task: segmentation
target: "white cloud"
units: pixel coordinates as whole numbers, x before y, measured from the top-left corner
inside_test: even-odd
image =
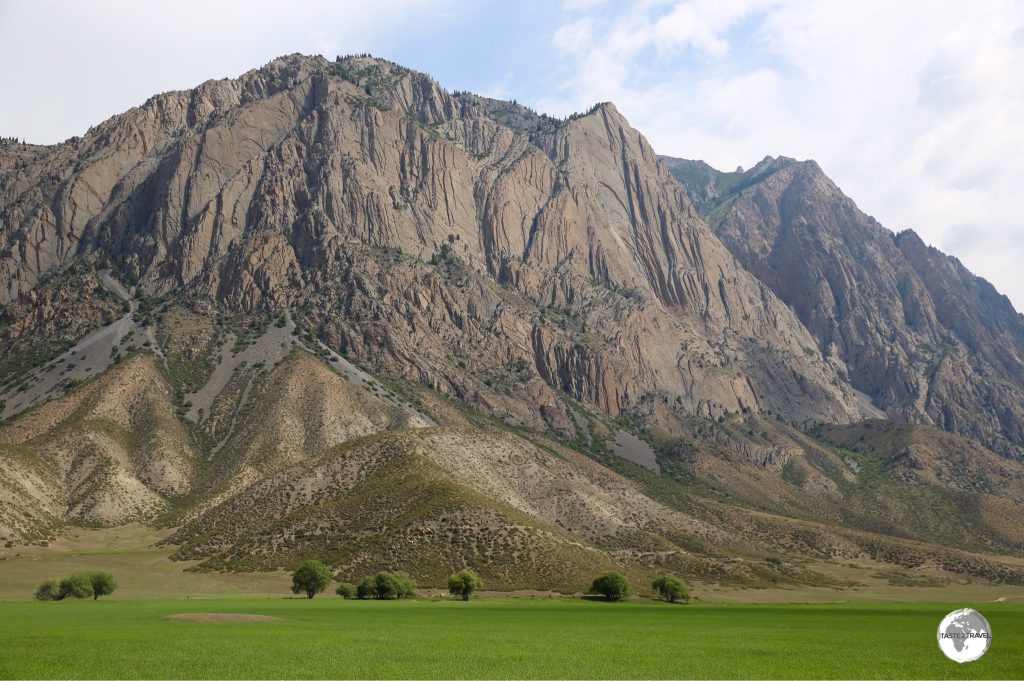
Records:
[[[911,228],[988,279],[1024,310],[1024,215],[1016,198],[1024,182],[1024,4],[1003,0],[936,0],[926,5],[869,0],[854,3],[811,0],[695,0],[683,2],[648,2],[623,8],[617,15],[572,16],[572,39],[554,43],[566,62],[559,91],[537,103],[539,108],[563,114],[611,99],[662,154],[703,159],[725,170],[749,164],[768,154],[815,158],[853,199],[893,230]]]
[[[575,12],[588,11],[604,5],[608,4],[608,0],[566,0],[563,5],[563,11],[568,13]]]
[[[768,4],[768,0],[761,1],[741,0],[695,0],[676,4],[668,13],[653,22],[653,37],[655,46],[663,53],[689,47],[717,57],[725,56],[731,47],[721,34],[737,21],[756,9]]]
[[[583,18],[574,22],[560,26],[554,33],[553,40],[555,47],[563,53],[578,54],[580,49],[584,49],[591,44],[593,40],[592,33],[594,22],[591,18]]]
[[[334,57],[336,52],[366,52],[402,31],[411,31],[449,6],[451,0],[376,0],[372,3],[319,0],[285,3],[274,0],[178,0],[171,2],[111,0],[60,2],[53,0],[5,0],[0,3],[0,61],[8,66],[0,70],[0,89],[6,102],[18,102],[18,106],[0,106],[0,135],[15,135],[38,143],[53,143],[84,132],[87,127],[138,104],[157,92],[191,87],[210,78],[234,77],[286,53],[299,52]]]

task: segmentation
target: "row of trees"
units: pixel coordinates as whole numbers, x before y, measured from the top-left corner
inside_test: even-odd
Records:
[[[365,578],[357,584],[341,583],[336,589],[336,593],[346,599],[368,599],[389,600],[414,597],[417,583],[407,573],[399,571],[395,572],[382,571]],[[332,574],[329,568],[320,561],[310,560],[305,562],[293,572],[292,592],[297,594],[302,593],[311,599],[325,590],[332,580]],[[483,583],[478,574],[471,570],[461,570],[450,575],[448,582],[449,592],[466,600],[476,591],[482,588]]]
[[[406,572],[381,572],[366,577],[357,584],[341,583],[336,589],[336,593],[346,599],[369,599],[388,600],[415,597],[416,583]],[[292,593],[303,593],[310,599],[325,590],[332,580],[331,570],[320,561],[310,559],[293,572]],[[589,593],[603,596],[608,600],[617,600],[628,597],[632,592],[632,585],[624,575],[616,571],[610,571],[600,575],[593,580]],[[480,577],[474,570],[463,569],[450,575],[448,579],[448,589],[451,594],[467,600],[484,585]],[[673,575],[663,575],[652,581],[652,587],[667,602],[688,601],[689,595],[685,583]]]
[[[346,599],[356,598],[362,599],[390,600],[415,597],[416,583],[406,572],[391,572],[381,571],[372,576],[368,576],[355,585],[348,583],[342,583],[336,588],[336,593]]]
[[[101,596],[110,595],[116,588],[116,582],[111,574],[103,572],[84,572],[73,574],[62,580],[50,579],[42,583],[36,590],[34,595],[36,600],[47,601],[56,601],[70,598],[83,599],[90,598],[97,599]]]
[[[592,581],[589,593],[604,596],[608,600],[618,600],[628,597],[632,592],[632,586],[624,575],[615,571],[610,571],[600,575]],[[663,575],[652,581],[652,587],[665,601],[672,602],[680,601],[688,603],[689,595],[685,583],[677,577],[670,575]]]
[[[382,572],[365,578],[357,585],[342,583],[336,588],[336,593],[346,598],[375,599],[388,600],[415,596],[416,583],[408,574],[403,572]],[[292,593],[303,593],[311,599],[326,589],[333,577],[329,568],[319,560],[310,560],[305,562],[293,572]]]

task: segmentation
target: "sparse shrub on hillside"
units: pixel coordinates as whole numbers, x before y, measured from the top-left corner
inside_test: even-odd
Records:
[[[100,597],[112,594],[117,585],[115,580],[111,574],[103,572],[91,572],[89,575],[92,587],[94,600]]]
[[[482,581],[477,573],[472,570],[464,569],[450,575],[448,579],[448,590],[453,595],[459,596],[464,600],[469,600],[471,594],[483,587]]]
[[[59,593],[60,599],[71,598],[85,599],[93,597],[93,589],[92,582],[89,575],[85,573],[76,573],[66,578],[60,582]]]
[[[610,571],[600,575],[594,579],[590,588],[589,592],[593,594],[599,594],[612,601],[627,597],[631,592],[631,585],[625,576],[616,571]]]
[[[53,578],[42,583],[34,592],[34,599],[42,601],[53,601],[60,600],[60,583]]]
[[[345,599],[352,599],[357,597],[357,587],[350,583],[340,583],[336,589],[336,594]]]
[[[322,562],[315,560],[308,560],[293,572],[293,584],[291,588],[293,593],[305,593],[307,598],[311,599],[317,594],[323,592],[331,580],[331,572]]]
[[[689,597],[687,587],[683,581],[672,575],[663,575],[658,578],[652,583],[652,587],[669,603],[678,601],[689,602]]]

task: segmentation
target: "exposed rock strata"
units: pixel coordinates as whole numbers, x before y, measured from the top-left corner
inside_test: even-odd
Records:
[[[969,273],[957,260],[925,245],[910,229],[895,235],[865,214],[828,179],[816,163],[768,158],[744,173],[720,173],[700,162],[664,159],[692,195],[720,238],[744,265],[791,307],[817,340],[818,347],[842,377],[867,394],[893,418],[935,425],[976,439],[1006,455],[1024,457],[1024,318],[986,281]]]

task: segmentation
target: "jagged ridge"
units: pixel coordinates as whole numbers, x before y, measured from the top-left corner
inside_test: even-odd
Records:
[[[721,173],[700,162],[666,158],[665,163],[693,196],[716,233],[742,263],[792,307],[817,340],[821,351],[857,389],[866,393],[893,418],[931,424],[974,438],[1005,455],[1024,458],[1024,318],[988,282],[971,274],[955,259],[925,245],[911,229],[895,235],[865,214],[828,179],[816,163],[769,157],[746,172]]]

